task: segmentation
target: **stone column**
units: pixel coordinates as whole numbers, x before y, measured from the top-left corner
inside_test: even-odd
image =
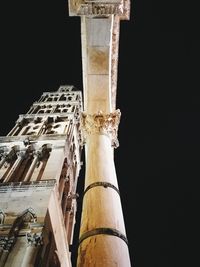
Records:
[[[24,257],[22,263],[21,267],[34,267],[37,255],[39,249],[42,244],[42,238],[41,233],[37,233],[31,234],[33,233],[28,233],[27,236],[28,247],[26,249]]]
[[[14,135],[18,130],[21,126],[21,123],[17,122],[15,126],[13,128],[7,135],[8,136]]]
[[[109,114],[104,114],[101,112],[92,115],[88,114],[82,114],[82,128],[86,137],[86,169],[85,186],[79,243],[79,252],[77,264],[78,267],[109,267],[131,267],[130,262],[125,229],[120,198],[113,156],[113,146],[118,147],[117,134],[118,126],[120,118],[120,111],[118,110]]]
[[[15,242],[15,238],[13,237],[4,237],[0,239],[0,246],[1,250],[0,259],[0,267],[4,267],[5,265],[10,252]]]
[[[42,160],[45,155],[45,153],[49,153],[49,148],[43,147],[45,148],[43,148],[39,150],[34,152],[33,157],[33,159],[28,171],[24,180],[25,181],[30,181],[31,179],[31,177],[38,162],[38,161]]]
[[[31,175],[32,177],[33,172],[38,161],[38,156],[36,155],[35,154],[32,162],[26,175],[24,179],[24,183],[26,181],[30,181]]]
[[[3,250],[1,254],[0,261],[0,267],[3,267],[5,264],[9,254],[9,251],[5,250]]]
[[[9,182],[13,174],[17,169],[20,165],[25,156],[25,152],[23,151],[19,151],[21,152],[17,152],[17,158],[9,172],[6,177],[4,181],[5,182]]]

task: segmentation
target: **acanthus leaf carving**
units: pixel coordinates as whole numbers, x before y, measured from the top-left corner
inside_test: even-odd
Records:
[[[84,136],[87,137],[87,135],[94,134],[103,134],[108,136],[111,140],[111,145],[115,148],[119,146],[118,137],[117,139],[118,127],[120,121],[121,113],[119,109],[117,109],[117,110],[113,112],[108,114],[103,114],[101,110],[97,113],[93,114],[82,113],[81,120],[81,124]]]
[[[41,245],[43,244],[43,240],[42,233],[27,233],[26,235],[27,241],[30,247],[31,246],[36,247]]]

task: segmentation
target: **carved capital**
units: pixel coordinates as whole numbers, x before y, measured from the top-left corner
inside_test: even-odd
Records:
[[[16,153],[17,157],[23,159],[27,157],[25,156],[27,156],[25,151],[19,151]]]
[[[29,246],[33,246],[36,247],[42,245],[43,243],[42,233],[27,233],[26,235],[27,241],[29,245]]]
[[[0,149],[0,157],[5,158],[7,156],[9,149],[5,146],[1,146]]]
[[[16,154],[18,150],[18,148],[19,147],[15,146],[13,148],[12,147],[10,151],[9,149],[5,147],[6,148],[1,147],[0,150],[0,156],[2,160],[5,159],[8,163],[13,161],[14,159],[15,161]]]
[[[9,237],[5,236],[6,237],[0,237],[0,248],[4,250],[5,251],[10,251],[12,248],[16,240],[15,237],[11,236],[13,237]]]
[[[8,153],[1,153],[0,156],[0,160],[4,161],[5,162],[6,161],[8,157]]]
[[[49,145],[44,145],[38,150],[34,152],[34,157],[35,155],[38,159],[39,160],[41,161],[42,160],[48,155],[49,155],[49,154],[51,150],[51,145],[47,144]]]
[[[99,113],[94,114],[90,114],[82,113],[81,119],[82,129],[85,136],[92,134],[102,134],[107,135],[111,139],[112,145],[115,149],[119,145],[117,137],[118,127],[120,121],[121,113],[119,109],[109,114],[104,114],[100,111]]]

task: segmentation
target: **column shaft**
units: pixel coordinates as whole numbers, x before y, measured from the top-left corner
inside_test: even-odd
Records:
[[[20,166],[21,162],[24,158],[24,153],[22,152],[20,153],[19,153],[18,157],[14,163],[12,167],[6,177],[4,181],[5,182],[9,182],[12,176],[19,166]]]
[[[37,254],[39,247],[30,246],[29,245],[26,249],[25,253],[21,267],[33,267],[35,266],[35,262]]]
[[[0,167],[1,169],[6,161],[6,157],[3,157],[0,162]]]
[[[86,166],[85,191],[83,201],[82,215],[79,245],[79,253],[77,265],[79,267],[117,267],[131,267],[125,229],[122,210],[114,162],[113,149],[111,145],[117,143],[116,134],[120,113],[117,111],[109,114],[105,114],[83,115],[83,129],[85,129],[87,133],[86,138]]]
[[[24,177],[24,181],[30,181],[30,179],[32,175],[36,165],[38,161],[38,157],[39,156],[35,155],[31,164],[25,178]]]
[[[1,253],[0,263],[0,267],[4,267],[5,264],[9,254],[9,251],[3,250],[2,255]]]

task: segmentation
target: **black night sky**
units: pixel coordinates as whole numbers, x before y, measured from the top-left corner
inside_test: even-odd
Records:
[[[199,212],[200,140],[200,77],[199,73],[200,47],[199,10],[193,0],[187,2],[176,0],[136,0],[132,2],[131,13],[131,21],[121,21],[118,79],[117,107],[121,109],[122,115],[119,131],[120,146],[115,152],[116,166],[132,263],[133,267],[179,267],[200,266],[199,251],[200,236],[199,231]],[[1,126],[0,135],[6,135],[13,126],[19,115],[25,113],[33,102],[38,100],[43,91],[50,91],[57,90],[60,84],[74,84],[77,88],[82,89],[81,45],[80,34],[80,18],[68,16],[67,0],[54,0],[17,1],[11,0],[1,2],[1,101],[0,110]]]

